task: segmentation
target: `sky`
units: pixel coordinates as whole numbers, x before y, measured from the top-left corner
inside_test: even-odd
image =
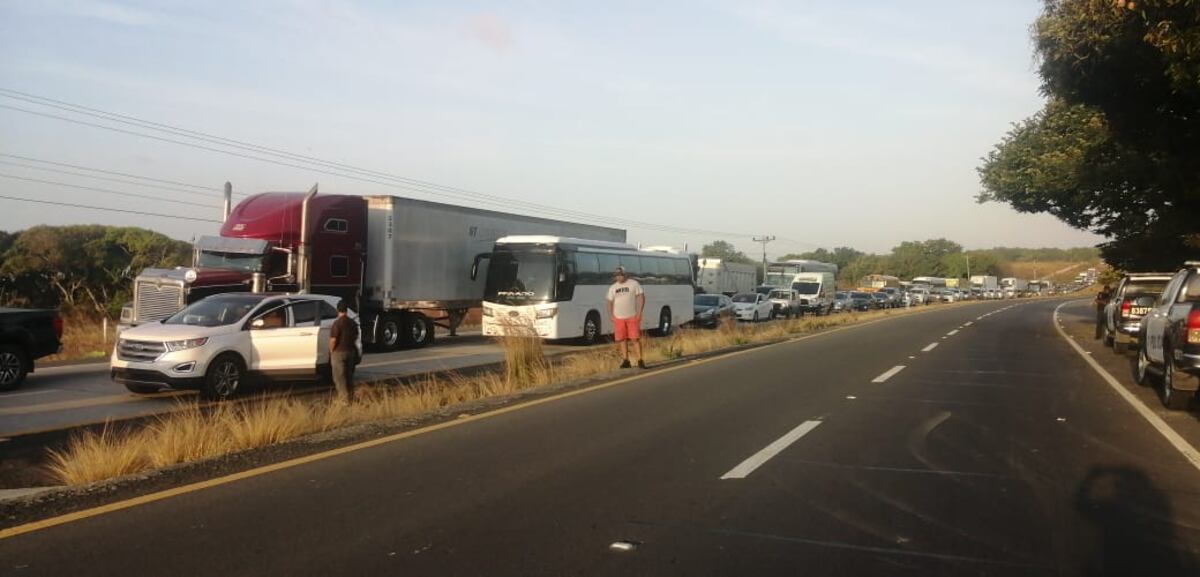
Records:
[[[755,234],[778,238],[766,247],[771,256],[841,245],[881,253],[906,240],[946,237],[970,248],[1092,245],[1104,240],[1043,215],[1020,214],[999,203],[977,204],[977,165],[1013,124],[1042,107],[1029,31],[1041,0],[816,1],[580,2],[354,2],[346,0],[166,1],[0,0],[0,195],[134,211],[143,215],[0,200],[0,230],[18,230],[37,224],[92,223],[145,226],[184,240],[218,230],[215,222],[167,218],[220,219],[220,187],[229,180],[237,193],[306,189],[318,181],[322,193],[389,194],[538,215],[569,209],[594,222],[633,221],[659,226],[627,226],[630,242],[690,248],[721,238],[756,256]],[[343,170],[314,170],[313,160],[263,162],[263,155],[63,110],[71,104],[385,174],[350,179]],[[54,108],[19,93],[66,103]],[[63,165],[125,173],[120,177]]]

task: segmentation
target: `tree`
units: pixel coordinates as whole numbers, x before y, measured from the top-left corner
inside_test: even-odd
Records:
[[[962,253],[961,245],[943,238],[921,241],[906,241],[893,248],[889,262],[891,274],[904,278],[910,278],[916,276],[947,276],[947,270],[945,258],[948,255]]]
[[[1101,252],[1109,263],[1122,268],[1172,268],[1200,248],[1200,163],[1194,162],[1200,153],[1200,11],[1193,0],[1102,1],[1098,0],[1047,0],[1034,35],[1047,104],[1042,111],[1018,125],[984,158],[979,170],[983,189],[977,200],[1006,202],[1021,212],[1048,212],[1073,226],[1107,236]]]
[[[756,264],[757,261],[749,257],[742,252],[738,250],[729,242],[721,240],[717,240],[702,247],[700,255],[706,258],[716,258],[728,262],[732,262],[752,264]]]

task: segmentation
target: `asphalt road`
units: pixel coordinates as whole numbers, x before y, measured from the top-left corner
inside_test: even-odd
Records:
[[[108,362],[38,368],[19,390],[0,393],[0,438],[73,427],[82,425],[167,412],[177,409],[179,400],[195,397],[195,391],[167,391],[150,395],[136,395],[110,380]],[[497,362],[504,358],[500,348],[475,332],[456,337],[441,337],[436,345],[428,348],[380,353],[368,353],[355,373],[358,380],[366,381],[413,375],[442,370],[457,369]],[[578,349],[572,346],[552,345],[546,348],[551,355]]]
[[[1057,301],[978,303],[888,320],[656,372],[632,380],[357,450],[0,540],[0,573],[9,575],[793,575],[1196,575],[1200,553],[1200,470],[1092,370],[1058,333],[1050,319]],[[1190,426],[1187,415],[1166,427]]]

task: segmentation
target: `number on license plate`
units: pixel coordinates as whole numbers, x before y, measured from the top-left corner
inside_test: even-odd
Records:
[[[1131,314],[1136,315],[1146,315],[1150,311],[1150,307],[1131,307]]]

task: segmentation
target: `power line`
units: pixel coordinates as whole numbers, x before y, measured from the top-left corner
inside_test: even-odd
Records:
[[[0,173],[0,178],[5,178],[30,182],[84,190],[119,196],[162,202],[205,208],[216,208],[216,206],[179,200],[170,199],[147,195],[143,195],[95,187],[25,177],[3,173]]]
[[[0,160],[0,165],[5,165],[42,171],[65,175],[74,176],[148,188],[158,190],[174,192],[202,197],[211,200],[221,198],[212,194],[178,188],[167,187],[160,185],[95,175],[30,164]]]
[[[645,229],[687,234],[714,234],[719,236],[750,237],[748,234],[673,226],[625,219],[619,219],[480,193],[352,166],[247,143],[95,109],[0,87],[0,96],[113,122],[117,122],[228,147],[318,164],[344,171],[389,179],[397,182],[386,182],[309,166],[301,166],[281,161],[233,152],[85,121],[7,105],[0,105],[3,108],[78,124],[238,157],[365,182],[427,194],[452,196],[507,208],[517,205],[536,211],[574,218]]]
[[[0,153],[0,156],[28,161],[38,163],[94,172],[143,180],[192,188],[199,190],[223,192],[223,188],[219,187],[206,186],[127,173],[107,170],[67,163],[52,161],[30,157],[6,153]]]
[[[67,207],[113,212],[137,215],[195,221],[199,222],[222,223],[219,220],[148,212],[94,206],[69,203],[0,195],[0,199]]]

